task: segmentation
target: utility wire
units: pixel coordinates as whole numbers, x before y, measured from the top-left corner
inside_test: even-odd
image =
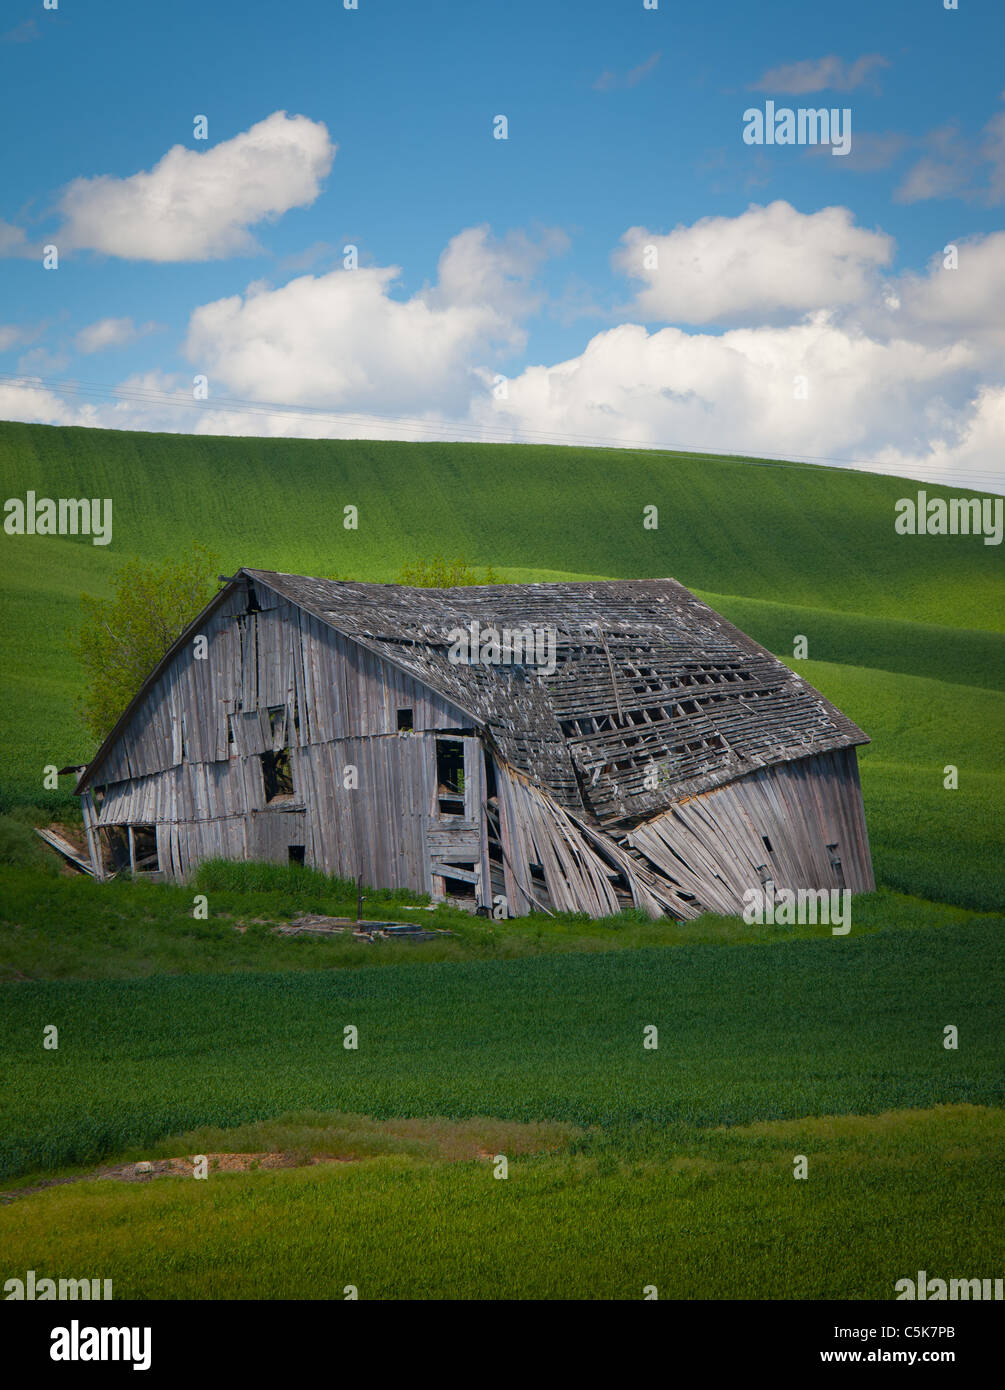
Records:
[[[190,396],[135,386],[126,387],[113,385],[0,373],[0,382],[25,389],[42,389],[61,395],[194,410],[204,414],[222,410],[251,417],[280,415],[287,418],[313,420],[356,428],[389,425],[430,432],[434,440],[448,431],[462,437],[448,442],[535,442],[594,448],[629,449],[635,452],[672,452],[688,457],[708,457],[755,466],[804,469],[808,466],[825,466],[911,478],[921,474],[934,478],[947,472],[943,467],[927,464],[899,464],[911,473],[890,472],[891,465],[870,460],[825,456],[802,455],[800,461],[773,454],[747,455],[716,449],[660,441],[644,442],[629,439],[528,428],[513,429],[500,425],[393,415],[330,411],[323,408],[231,397],[214,397],[203,402]],[[968,468],[961,470],[967,477],[1002,480],[1000,470]]]

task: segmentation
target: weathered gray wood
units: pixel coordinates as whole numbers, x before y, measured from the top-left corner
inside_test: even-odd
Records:
[[[89,788],[81,796],[82,815],[88,847],[89,858],[93,874],[99,880],[104,878],[103,866],[99,841],[97,831],[97,813],[95,807],[93,794]]]
[[[672,580],[492,587],[429,592],[242,570],[159,666],[80,781],[92,868],[101,876],[99,830],[125,826],[135,867],[134,825],[154,825],[161,872],[182,879],[206,856],[286,858],[291,845],[303,845],[305,862],[344,877],[442,895],[447,877],[471,883],[483,908],[503,886],[511,912],[574,910],[602,916],[630,900],[655,916],[737,911],[745,889],[769,878],[777,886],[872,888],[873,879],[854,748],[866,736],[803,681]],[[557,638],[554,671],[453,664],[447,659],[447,630],[471,621],[523,629],[547,623]],[[464,794],[451,801],[436,786],[436,735],[458,740],[464,755]],[[268,801],[262,758],[288,755],[293,799]],[[486,794],[486,757],[495,769],[496,796]],[[196,658],[192,633],[206,637],[208,659]],[[398,711],[408,709],[411,731],[399,732]],[[90,789],[104,792],[99,811]]]

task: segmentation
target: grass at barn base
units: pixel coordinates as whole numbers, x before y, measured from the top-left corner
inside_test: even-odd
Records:
[[[452,934],[430,941],[355,941],[350,934],[324,937],[279,935],[273,928],[305,913],[356,917],[355,887],[294,866],[210,862],[202,866],[193,887],[122,880],[102,885],[78,875],[45,874],[29,868],[0,865],[0,981],[109,980],[223,972],[302,971],[472,960],[506,960],[545,955],[708,944],[750,946],[831,936],[829,924],[747,926],[740,917],[703,916],[691,922],[651,921],[637,909],[598,921],[581,914],[539,915],[495,922],[443,904],[427,912],[424,898],[406,893],[370,893],[364,904],[364,918],[403,921]],[[852,934],[1005,921],[1000,917],[883,890],[852,898]],[[192,917],[195,892],[207,894],[209,915],[204,921]]]
[[[997,1275],[1004,1255],[995,1180],[1005,1159],[1005,1117],[1003,1111],[952,1105],[874,1115],[809,1118],[721,1130],[680,1128],[623,1141],[592,1134],[559,1154],[510,1156],[507,1179],[496,1179],[490,1159],[449,1160],[397,1153],[329,1166],[163,1178],[140,1185],[98,1180],[50,1190],[0,1207],[0,1229],[10,1272],[111,1278],[116,1299],[343,1298],[350,1284],[362,1299],[642,1299],[645,1286],[655,1285],[661,1299],[893,1299],[895,1281],[926,1267],[931,1277]],[[808,1179],[793,1178],[794,1155],[808,1157]]]

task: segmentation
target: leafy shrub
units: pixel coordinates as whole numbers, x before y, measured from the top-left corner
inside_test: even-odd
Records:
[[[422,559],[403,565],[396,576],[395,583],[406,586],[444,588],[505,583],[489,565],[481,576],[462,556],[447,560],[439,554],[428,561]]]
[[[650,925],[652,921],[649,915],[643,908],[633,907],[623,909],[619,912],[605,919],[605,924],[615,928],[632,925]],[[674,925],[668,921],[666,925]]]
[[[114,600],[99,600],[84,594],[81,599],[83,618],[79,631],[70,634],[71,645],[84,673],[84,690],[79,709],[88,731],[99,741],[106,735],[156,664],[217,590],[218,557],[199,544],[194,544],[189,555],[157,563],[127,562],[113,574]]]

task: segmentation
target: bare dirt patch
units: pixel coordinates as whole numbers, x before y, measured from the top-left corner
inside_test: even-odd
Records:
[[[228,1172],[242,1173],[320,1165],[353,1163],[375,1158],[390,1157],[433,1162],[493,1161],[500,1153],[511,1157],[554,1152],[564,1149],[582,1132],[575,1126],[553,1122],[505,1121],[483,1116],[457,1120],[435,1117],[378,1120],[365,1115],[303,1111],[226,1130],[214,1127],[193,1130],[165,1141],[161,1147],[183,1149],[183,1154],[125,1163],[108,1164],[77,1174],[38,1180],[29,1185],[0,1192],[0,1205],[67,1183],[102,1180],[142,1184],[161,1177],[192,1177],[196,1155],[207,1159],[208,1174]]]
[[[110,1180],[139,1184],[164,1176],[192,1176],[195,1168],[195,1156],[183,1158],[179,1157],[105,1166],[84,1173],[43,1180],[31,1186],[0,1193],[0,1204],[6,1204],[20,1197],[32,1195],[52,1187],[85,1181]],[[261,1153],[219,1153],[200,1155],[207,1160],[209,1172],[243,1172],[298,1167],[322,1163],[347,1163],[360,1161],[356,1158],[327,1155],[305,1155],[298,1153],[265,1152]]]

